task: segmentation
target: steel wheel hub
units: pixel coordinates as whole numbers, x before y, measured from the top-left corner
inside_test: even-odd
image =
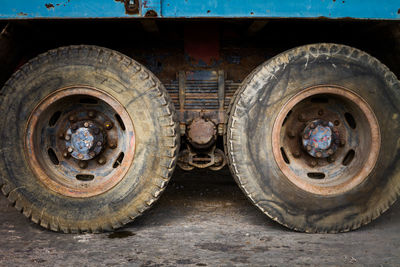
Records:
[[[333,128],[334,126],[332,122],[325,121],[320,119],[309,122],[303,132],[302,141],[303,147],[307,152],[307,153],[313,157],[320,158],[326,158],[334,154],[337,149],[337,145],[340,141],[339,136],[339,132]]]
[[[352,189],[366,179],[375,166],[379,153],[381,137],[377,120],[372,110],[360,96],[345,88],[327,85],[308,88],[289,99],[279,112],[272,130],[272,148],[275,161],[285,177],[294,184],[300,188],[311,193],[323,195],[330,195],[342,193]]]
[[[25,148],[26,148],[26,157],[36,177],[46,186],[58,193],[72,197],[90,197],[106,192],[119,183],[123,178],[132,164],[135,150],[135,134],[133,124],[126,110],[117,100],[107,93],[91,87],[80,86],[57,90],[42,100],[32,113],[27,125]]]

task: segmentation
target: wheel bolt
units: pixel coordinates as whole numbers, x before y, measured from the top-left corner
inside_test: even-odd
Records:
[[[311,123],[310,126],[311,129],[315,129],[316,125],[313,123]]]
[[[94,118],[95,116],[95,112],[94,111],[90,111],[89,110],[88,115],[90,118]]]
[[[332,155],[334,153],[332,149],[328,149],[327,152],[328,155]]]
[[[101,156],[102,157],[99,157],[97,161],[98,163],[98,164],[102,165],[106,163],[106,159],[105,158]]]
[[[89,127],[89,123],[87,122],[85,122],[84,125],[85,128],[88,128]]]
[[[107,130],[108,130],[112,129],[113,125],[112,122],[108,121],[107,122],[106,121],[104,125]]]
[[[67,151],[70,153],[72,153],[73,152],[73,148],[72,147],[68,147]]]
[[[341,139],[340,141],[340,145],[341,147],[345,146],[346,142],[344,139]]]
[[[70,115],[69,118],[69,119],[71,122],[75,122],[76,121],[76,117],[74,115]]]
[[[66,135],[65,138],[66,141],[68,141],[72,138],[71,137],[70,135]]]
[[[300,115],[299,113],[298,120],[301,121],[305,121],[306,119],[306,118],[305,114],[301,113]]]
[[[301,155],[299,150],[295,150],[293,153],[293,155],[295,158],[299,158],[300,156]]]
[[[98,141],[97,144],[97,146],[101,146],[102,144],[102,142]]]
[[[318,115],[321,116],[325,113],[324,112],[321,108],[318,112]]]
[[[306,147],[307,151],[311,151],[312,149],[311,145],[307,145]]]
[[[85,158],[84,157],[82,154],[78,154],[78,158],[81,159]]]
[[[114,142],[110,142],[109,145],[110,148],[115,149],[117,146],[118,145]]]
[[[317,158],[321,158],[322,157],[322,153],[319,151],[317,152],[315,153],[317,154],[315,154]]]
[[[314,160],[311,160],[309,163],[311,167],[315,167],[317,164],[318,163]]]
[[[89,152],[89,156],[93,158],[95,156],[95,152],[94,151],[90,151],[92,152]]]
[[[87,161],[80,161],[78,164],[81,169],[84,169],[88,167],[88,165]]]
[[[287,133],[290,138],[294,138],[295,136],[295,132],[293,130],[289,130],[288,133]]]
[[[70,156],[70,155],[67,149],[63,152],[63,157],[65,158],[69,158]]]
[[[308,139],[309,138],[309,134],[305,133],[303,136],[303,139]]]

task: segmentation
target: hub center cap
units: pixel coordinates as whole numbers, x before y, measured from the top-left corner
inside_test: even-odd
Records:
[[[333,123],[322,120],[315,120],[307,124],[304,130],[302,138],[302,142],[303,146],[308,153],[310,155],[317,158],[325,158],[330,156],[336,151],[337,147],[338,133],[334,131],[334,127]]]
[[[94,122],[88,121],[78,122],[72,125],[67,131],[65,137],[67,150],[71,155],[73,157],[80,160],[89,160],[93,158],[99,154],[103,148],[105,139],[103,133],[98,126]]]

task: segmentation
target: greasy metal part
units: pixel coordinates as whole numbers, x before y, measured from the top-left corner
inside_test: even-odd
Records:
[[[26,157],[34,174],[45,186],[58,193],[71,197],[91,197],[105,192],[111,189],[123,179],[133,161],[135,150],[135,134],[132,121],[126,110],[117,100],[107,93],[92,87],[84,86],[72,86],[55,91],[43,99],[32,112],[26,127],[25,144]],[[124,155],[123,160],[113,167],[114,163],[123,151]],[[57,113],[61,114],[54,123],[50,123],[52,116]],[[124,125],[124,130],[114,116],[118,114]],[[116,148],[111,148],[107,141],[112,141]],[[89,116],[90,110],[95,112],[95,117]],[[89,175],[92,179],[84,179],[80,178]]]
[[[210,120],[206,118],[199,117],[195,119],[188,125],[186,133],[189,141],[195,148],[205,148],[209,147],[215,143],[217,136],[217,129],[215,124]]]
[[[163,82],[174,104],[179,116],[181,132],[182,136],[186,131],[186,125],[198,117],[203,116],[213,121],[217,126],[219,135],[223,135],[223,126],[225,119],[226,110],[235,92],[241,83],[235,83],[229,80],[225,80],[225,74],[223,70],[217,71],[199,70],[201,71],[180,71],[177,75],[177,80],[173,81]]]
[[[294,96],[285,103],[275,119],[272,135],[272,147],[275,161],[287,179],[300,188],[308,192],[321,195],[333,195],[348,191],[364,181],[375,166],[379,153],[381,139],[378,122],[371,108],[361,97],[350,90],[342,87],[331,85],[321,85],[308,88]],[[322,142],[315,147],[315,142],[303,142],[311,137],[327,137],[328,127],[331,132],[331,142]],[[297,138],[292,138],[287,135],[289,130],[298,131]],[[345,113],[351,114],[354,122],[347,120]],[[340,123],[331,123],[336,121]]]
[[[326,158],[333,154],[337,149],[337,143],[340,139],[339,134],[337,130],[335,132],[334,126],[332,122],[329,122],[319,119],[310,122],[305,128],[303,132],[302,143],[303,147],[307,150],[308,154],[314,157],[321,158]],[[318,115],[322,117],[323,113],[319,111]]]
[[[211,146],[210,150],[201,152],[193,150],[194,149],[187,145],[187,149],[182,150],[179,155],[177,164],[181,168],[188,171],[192,170],[196,167],[197,168],[209,168],[216,171],[222,169],[226,164],[226,159],[225,155],[222,150],[216,148],[216,146]]]

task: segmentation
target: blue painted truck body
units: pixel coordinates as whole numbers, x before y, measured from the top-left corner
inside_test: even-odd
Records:
[[[338,19],[342,18],[353,19],[400,20],[400,0],[299,0],[295,1],[291,0],[136,0],[131,2],[137,5],[137,10],[132,13],[126,11],[124,1],[106,0],[0,0],[0,19],[21,19],[60,18],[64,19],[75,18],[139,18],[148,15],[164,18],[278,18],[321,18]]]

